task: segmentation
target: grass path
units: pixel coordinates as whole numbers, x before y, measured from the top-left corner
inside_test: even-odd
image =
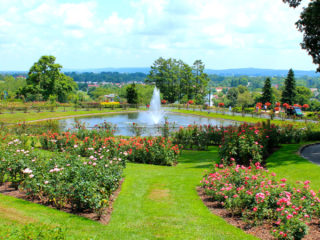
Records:
[[[21,200],[6,196],[0,194],[0,225],[6,223],[14,223],[21,227],[27,222],[33,221],[66,228],[68,239],[200,239],[227,239],[257,239],[226,223],[223,219],[212,214],[205,206],[199,198],[195,189],[201,179],[204,172],[217,157],[217,149],[216,147],[207,152],[196,152],[184,151],[179,164],[175,167],[169,167],[139,164],[128,164],[125,173],[125,179],[121,192],[114,204],[114,209],[109,225],[105,226],[93,221]]]

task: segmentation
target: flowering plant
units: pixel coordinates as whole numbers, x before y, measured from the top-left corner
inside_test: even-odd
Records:
[[[238,214],[253,224],[261,224],[267,220],[274,222],[272,233],[277,239],[302,239],[307,232],[307,225],[313,215],[319,216],[319,208],[320,200],[317,195],[309,186],[310,181],[306,181],[295,188],[286,183],[286,179],[281,179],[279,182],[274,179],[275,173],[271,174],[257,163],[248,167],[234,164],[227,167],[221,164],[217,164],[213,170],[205,176],[201,182],[203,187],[208,195],[212,197],[214,201],[218,201],[221,205],[230,210],[232,214]]]

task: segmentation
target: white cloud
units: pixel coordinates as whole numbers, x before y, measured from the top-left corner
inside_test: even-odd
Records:
[[[79,1],[67,0],[0,0],[0,53],[15,53],[19,51],[25,51],[26,55],[34,54],[39,56],[52,53],[60,54],[70,60],[69,67],[76,67],[76,61],[83,63],[89,58],[98,60],[113,59],[123,59],[124,63],[135,65],[138,58],[141,65],[149,65],[157,56],[166,56],[180,58],[189,62],[203,57],[210,60],[210,65],[233,62],[231,55],[237,56],[237,62],[243,55],[244,63],[252,62],[252,67],[255,63],[254,57],[273,54],[275,58],[280,56],[284,63],[287,55],[291,57],[295,52],[299,57],[307,55],[300,48],[301,34],[297,30],[294,24],[299,17],[300,9],[291,9],[280,0],[248,0],[244,1],[234,0],[144,0],[126,0],[128,11],[109,9],[118,3],[101,0],[85,0]],[[108,9],[108,13],[102,14],[101,8]],[[218,61],[222,57],[231,59]],[[110,61],[111,66],[117,62]],[[310,62],[302,64],[311,66]],[[88,54],[82,56],[78,52]]]

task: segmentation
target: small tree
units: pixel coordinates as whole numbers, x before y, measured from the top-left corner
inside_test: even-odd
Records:
[[[265,83],[263,88],[262,99],[261,99],[264,103],[268,102],[272,102],[273,95],[271,86],[271,82],[270,78],[267,78],[265,81]]]
[[[138,95],[135,83],[134,83],[130,85],[129,85],[127,89],[126,90],[126,94],[127,102],[130,104],[137,104],[138,102]]]
[[[288,73],[287,77],[285,81],[284,91],[282,93],[282,97],[281,102],[283,103],[287,103],[291,105],[295,102],[296,94],[296,84],[294,76],[294,73],[292,69],[290,69]]]

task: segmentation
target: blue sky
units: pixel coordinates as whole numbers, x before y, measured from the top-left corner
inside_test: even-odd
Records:
[[[77,68],[81,69],[111,67],[148,67],[160,56],[167,58],[171,57],[181,59],[190,64],[197,59],[202,59],[207,68],[216,69],[254,67],[259,68],[315,70],[316,66],[312,64],[312,59],[299,45],[302,39],[302,34],[297,31],[294,24],[299,17],[301,8],[291,9],[280,0],[134,0],[0,0],[0,71],[11,70],[26,70],[43,55],[54,55],[59,63],[65,68]]]

